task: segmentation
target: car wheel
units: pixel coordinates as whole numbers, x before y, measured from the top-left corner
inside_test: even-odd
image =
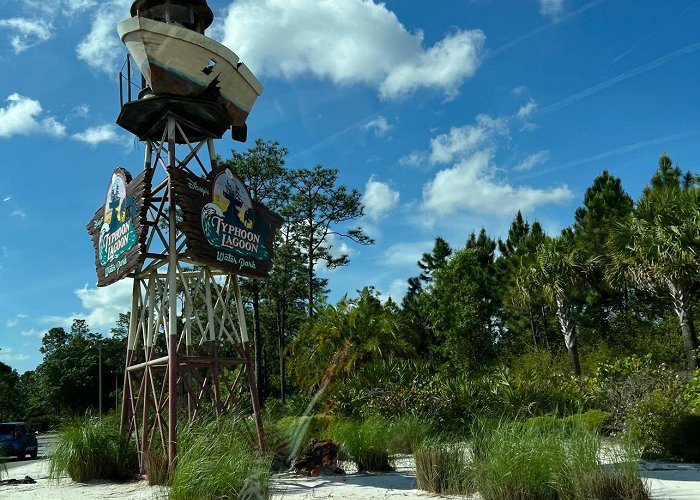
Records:
[[[24,460],[26,456],[26,448],[23,448],[17,455],[18,460]]]
[[[36,459],[38,455],[38,446],[37,446],[30,452],[30,456],[32,459]]]

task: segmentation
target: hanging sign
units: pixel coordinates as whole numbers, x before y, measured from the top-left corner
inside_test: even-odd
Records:
[[[272,252],[275,233],[282,225],[283,219],[263,205],[252,200],[243,182],[229,168],[219,168],[203,179],[178,169],[168,169],[176,202],[182,213],[182,221],[178,224],[187,241],[187,254],[195,263],[205,265],[232,273],[255,278],[267,278],[272,266]]]
[[[123,168],[116,168],[112,175],[106,196],[104,206],[97,211],[86,227],[92,238],[95,251],[95,262],[98,278],[98,286],[105,286],[115,282],[136,270],[143,260],[147,232],[146,219],[146,198],[150,197],[152,169],[148,169],[132,180],[131,174]]]

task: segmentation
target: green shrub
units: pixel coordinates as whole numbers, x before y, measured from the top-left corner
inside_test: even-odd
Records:
[[[101,418],[89,416],[75,419],[68,422],[60,430],[55,448],[49,458],[49,476],[56,481],[66,473],[73,480],[77,482],[87,482],[93,479],[123,479],[137,471],[136,452],[133,442],[127,442],[120,433],[118,419],[115,414]]]
[[[473,470],[467,458],[467,453],[464,447],[460,445],[454,445],[436,442],[424,442],[415,451],[415,460],[417,487],[422,490],[437,494],[456,495],[468,495],[474,493],[474,483]]]
[[[204,423],[196,423],[180,431],[178,461],[171,479],[170,499],[236,499],[240,497],[266,497],[270,471],[270,458],[257,456],[255,433],[249,429],[249,423],[242,418],[227,417]]]
[[[629,441],[637,443],[643,450],[642,454],[643,458],[658,459],[674,459],[686,461],[700,461],[700,415],[694,414],[695,404],[693,395],[688,386],[676,380],[674,384],[664,389],[651,392],[629,411],[626,422],[627,427],[625,437]]]
[[[669,450],[672,455],[684,461],[697,463],[700,462],[700,415],[692,414],[681,417],[674,430],[669,446]]]
[[[387,437],[390,426],[388,421],[380,417],[371,417],[363,421],[341,420],[335,423],[332,428],[332,438],[341,444],[341,451],[356,463],[359,471],[387,471],[392,469],[389,463],[389,454],[387,446]]]

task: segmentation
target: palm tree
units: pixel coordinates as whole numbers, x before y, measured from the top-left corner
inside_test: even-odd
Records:
[[[694,370],[697,365],[694,351],[698,347],[692,312],[693,304],[692,290],[700,270],[700,192],[693,188],[683,189],[672,186],[647,190],[631,214],[613,228],[607,247],[611,262],[608,273],[611,282],[627,279],[641,288],[670,297],[680,324],[688,370]]]
[[[581,285],[591,267],[591,261],[584,258],[582,252],[574,246],[571,232],[567,231],[559,237],[547,237],[537,248],[534,261],[531,266],[521,268],[516,280],[517,286],[516,297],[521,301],[527,303],[532,297],[533,290],[540,290],[548,303],[555,307],[556,315],[568,353],[569,363],[572,374],[576,376],[580,375],[581,371],[577,345],[578,331],[572,317],[571,308],[571,298],[577,287]]]
[[[290,357],[294,362],[290,369],[297,385],[304,390],[322,382],[322,379],[332,377],[339,374],[346,376],[356,372],[360,367],[377,360],[415,356],[415,351],[412,333],[399,322],[399,310],[390,298],[384,305],[370,288],[363,288],[356,299],[343,298],[335,307],[331,306],[321,309],[311,322],[304,326],[299,335],[289,346]]]

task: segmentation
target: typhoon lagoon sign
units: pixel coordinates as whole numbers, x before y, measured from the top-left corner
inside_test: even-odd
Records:
[[[133,181],[129,171],[118,167],[112,174],[103,206],[97,210],[87,227],[92,238],[95,249],[95,261],[98,279],[98,286],[106,286],[122,278],[136,269],[142,260],[146,232],[145,219],[145,199],[150,193],[151,170],[146,170]]]
[[[241,275],[258,278],[268,277],[272,264],[272,249],[275,232],[283,223],[283,219],[263,205],[252,200],[243,182],[229,169],[221,168],[211,172],[206,180],[175,168],[169,170],[176,202],[182,212],[182,221],[179,225],[187,240],[187,254],[194,262]]]

